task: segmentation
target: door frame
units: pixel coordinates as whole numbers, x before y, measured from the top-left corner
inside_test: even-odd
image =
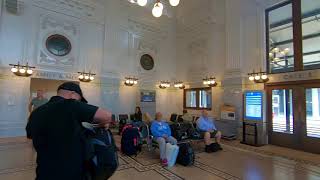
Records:
[[[310,88],[320,88],[320,80],[306,80],[304,81],[295,81],[289,82],[269,83],[265,85],[267,97],[267,114],[268,132],[269,144],[272,144],[309,152],[316,153],[320,153],[320,138],[307,137],[307,132],[306,125],[307,121],[306,114],[306,96],[305,89]],[[293,134],[289,134],[283,133],[273,132],[272,123],[272,89],[292,89],[292,102],[293,108],[292,106],[293,112]]]

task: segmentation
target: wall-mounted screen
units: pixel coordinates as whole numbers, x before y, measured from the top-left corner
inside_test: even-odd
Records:
[[[244,100],[245,104],[244,119],[247,120],[263,120],[263,92],[261,91],[246,91],[244,94]]]
[[[155,92],[147,91],[142,91],[141,94],[141,102],[155,102],[155,101],[156,96],[155,98]]]

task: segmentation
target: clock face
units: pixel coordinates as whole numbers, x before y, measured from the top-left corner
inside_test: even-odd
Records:
[[[143,69],[146,70],[152,70],[154,67],[154,61],[152,57],[153,56],[148,55],[150,54],[145,54],[143,55],[142,55],[140,59],[140,63]]]
[[[56,56],[65,56],[69,54],[71,50],[72,47],[70,42],[69,39],[62,35],[56,34],[48,37],[46,41],[46,47],[48,51],[52,54]]]

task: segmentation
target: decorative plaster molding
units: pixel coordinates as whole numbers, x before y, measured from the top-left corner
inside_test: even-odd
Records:
[[[128,27],[129,31],[133,33],[134,34],[142,36],[148,35],[148,34],[152,36],[153,38],[158,39],[166,39],[168,35],[168,31],[164,30],[166,28],[159,28],[158,29],[159,25],[151,25],[150,23],[146,23],[136,20],[132,19],[128,19]]]
[[[137,47],[135,48],[136,52],[136,63],[138,71],[139,77],[140,78],[144,78],[142,77],[148,78],[146,77],[150,78],[150,76],[156,72],[157,67],[157,63],[158,57],[157,59],[158,53],[158,48],[155,41],[148,41],[141,39],[137,38],[136,37],[134,41],[137,41]],[[154,68],[151,70],[146,70],[141,67],[140,60],[141,56],[145,54],[147,54],[151,55],[154,61]]]
[[[76,64],[77,59],[76,57],[78,45],[77,41],[78,39],[78,34],[77,25],[72,22],[66,21],[68,20],[63,20],[57,17],[54,17],[50,15],[45,14],[40,16],[40,27],[38,41],[38,53],[37,57],[39,65],[53,66],[61,68],[72,67]],[[46,47],[46,42],[47,38],[54,34],[60,34],[68,38],[70,42],[72,47],[71,51],[68,55],[61,57],[55,56],[49,52]]]
[[[216,24],[216,22],[214,18],[210,15],[207,15],[207,16],[201,18],[200,16],[199,20],[195,23],[193,24],[187,24],[178,23],[177,28],[177,38],[193,37],[201,35],[210,33],[210,29],[212,25]]]
[[[96,1],[88,0],[33,0],[33,4],[34,6],[60,13],[78,18],[85,19],[89,21],[93,21],[100,24],[104,24],[104,5]]]

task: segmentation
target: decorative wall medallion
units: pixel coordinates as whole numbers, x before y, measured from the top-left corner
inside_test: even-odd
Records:
[[[71,19],[66,18],[62,18],[59,16],[55,16],[47,14],[40,15],[40,23],[38,48],[38,65],[45,65],[58,67],[65,68],[68,66],[70,68],[76,65],[78,59],[77,55],[79,51],[79,32],[78,30],[79,24]]]
[[[56,56],[65,56],[69,54],[72,48],[71,44],[69,40],[69,39],[62,35],[58,34],[54,34],[54,35],[49,36],[46,41],[46,47],[48,51],[52,54]]]
[[[148,55],[150,54],[145,54],[143,55],[142,55],[140,59],[140,63],[143,69],[146,70],[152,70],[154,67],[154,61],[152,57],[153,56]]]

